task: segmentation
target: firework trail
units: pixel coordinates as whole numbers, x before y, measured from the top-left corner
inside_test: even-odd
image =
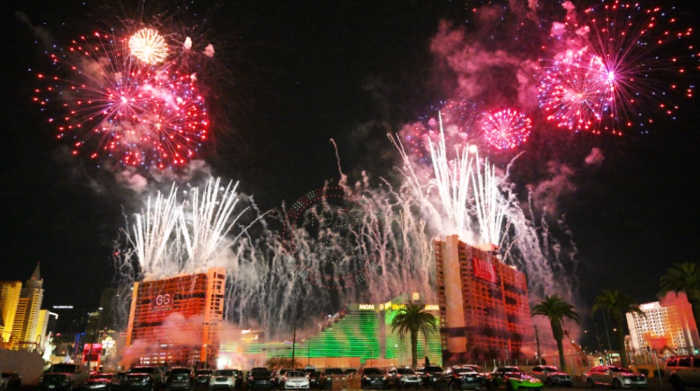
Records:
[[[167,195],[157,191],[155,196],[147,197],[144,208],[129,221],[124,229],[130,249],[120,249],[120,253],[135,255],[140,271],[146,279],[151,279],[172,276],[182,273],[193,273],[202,271],[214,266],[222,266],[228,259],[231,247],[248,227],[244,225],[234,237],[229,236],[249,207],[238,207],[241,197],[237,191],[238,183],[230,181],[223,187],[221,178],[209,178],[202,188],[194,187],[188,190],[189,197],[182,196],[184,192],[173,184]],[[130,262],[128,255],[122,262]]]
[[[454,157],[449,157],[442,124],[440,121],[440,137],[436,145],[429,138],[428,147],[431,157],[433,176],[426,180],[425,176],[420,174],[398,138],[389,135],[401,156],[404,165],[402,171],[406,181],[410,186],[424,211],[437,225],[437,231],[443,233],[457,233],[462,239],[474,246],[499,247],[505,212],[509,205],[508,200],[500,194],[499,186],[500,182],[493,167],[486,158],[480,159],[476,145],[456,145]]]
[[[188,262],[206,269],[218,260],[222,250],[229,248],[236,238],[232,239],[228,237],[234,227],[248,210],[248,207],[242,208],[234,215],[240,198],[237,192],[238,182],[229,181],[225,188],[221,184],[221,178],[210,178],[202,189],[195,187],[189,191],[189,201],[186,206],[186,211],[182,214],[184,221],[180,226],[180,231],[183,240]]]
[[[182,218],[182,210],[177,201],[177,189],[173,184],[167,196],[159,192],[153,197],[147,197],[145,208],[139,213],[135,214],[133,222],[130,226],[124,229],[128,241],[133,249],[141,271],[148,277],[154,276],[161,272],[169,273],[174,269],[168,264],[179,257],[179,250],[173,245],[173,236]]]
[[[159,48],[158,44],[166,45],[154,29],[144,29],[134,34],[131,39],[97,32],[74,39],[66,49],[58,47],[48,55],[55,72],[51,74],[37,73],[37,79],[42,85],[34,90],[33,101],[39,105],[41,111],[50,113],[48,121],[56,130],[56,137],[70,143],[73,155],[85,155],[96,161],[115,161],[125,167],[154,168],[162,169],[183,166],[197,155],[198,150],[208,140],[209,122],[206,102],[199,88],[195,74],[167,62],[159,64],[167,53],[167,46]]]

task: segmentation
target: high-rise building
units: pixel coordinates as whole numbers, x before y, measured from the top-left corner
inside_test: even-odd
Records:
[[[649,347],[657,351],[669,350],[674,354],[696,354],[695,349],[700,347],[700,340],[696,323],[691,306],[685,294],[670,292],[659,301],[642,304],[639,307],[641,313],[630,312],[626,314],[627,322],[630,333],[630,346],[634,352],[644,352]]]
[[[216,358],[218,346],[216,331],[223,316],[225,281],[225,270],[221,268],[211,268],[205,273],[183,275],[165,279],[140,282],[134,284],[125,344],[131,348],[140,364],[174,364],[191,365],[199,362],[213,364]]]
[[[494,253],[473,247],[459,240],[455,234],[434,242],[437,273],[437,281],[443,355],[443,363],[447,365],[494,358],[505,359],[520,358],[523,354],[523,347],[531,342],[533,329],[528,300],[527,284],[525,275],[514,267],[501,262]]]
[[[33,350],[38,347],[38,343],[35,339],[39,322],[41,305],[43,298],[43,281],[40,275],[40,268],[38,262],[36,267],[30,278],[22,289],[18,303],[12,328],[12,333],[10,339],[10,347],[13,349],[24,349]]]
[[[22,284],[20,281],[2,281],[0,284],[0,347],[9,344],[14,323],[15,316],[20,299]]]

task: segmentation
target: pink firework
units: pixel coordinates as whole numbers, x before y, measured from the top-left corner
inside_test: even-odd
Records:
[[[604,117],[610,114],[610,109],[613,103],[614,91],[615,73],[606,67],[601,57],[590,52],[587,47],[575,50],[567,50],[556,55],[551,65],[546,68],[543,76],[538,86],[538,99],[540,107],[545,113],[547,120],[552,122],[558,127],[574,131],[584,131],[599,132],[598,127]]]
[[[163,67],[153,67],[133,58],[129,52],[127,38],[118,39],[109,35],[96,32],[91,35],[74,40],[68,48],[49,55],[53,65],[57,68],[57,75],[36,74],[43,86],[35,90],[34,100],[47,112],[56,109],[61,112],[49,118],[49,122],[56,128],[58,139],[69,140],[73,155],[87,155],[90,159],[119,161],[124,167],[161,168],[182,166],[191,160],[208,137],[209,122],[205,100],[198,89],[196,77]]]
[[[584,130],[621,135],[624,130],[636,128],[644,134],[661,118],[676,120],[683,98],[693,98],[700,56],[694,41],[694,28],[680,20],[677,7],[644,6],[642,2],[629,2],[617,0],[603,0],[575,15],[568,14],[561,37],[568,47],[564,50],[586,53],[577,62],[584,62],[580,68],[559,64],[561,53],[554,58],[552,70],[546,73],[540,85],[540,106],[547,112],[548,118],[559,126],[575,130]],[[574,82],[569,80],[573,76],[576,84],[591,93],[590,98],[581,101],[587,104],[581,107],[581,111],[573,110],[563,88]],[[586,62],[593,59],[596,65],[590,67]],[[584,81],[581,77],[590,78]]]
[[[494,112],[487,112],[482,114],[480,124],[485,140],[493,147],[499,150],[508,150],[516,148],[526,142],[531,133],[532,125],[532,120],[523,113],[514,109],[507,108]]]

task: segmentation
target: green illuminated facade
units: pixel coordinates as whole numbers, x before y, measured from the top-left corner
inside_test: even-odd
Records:
[[[395,365],[410,365],[410,342],[408,337],[402,339],[391,328],[391,322],[401,309],[403,300],[399,298],[387,303],[379,304],[358,304],[350,306],[345,312],[329,323],[317,334],[295,344],[295,356],[303,362],[303,358],[344,358],[357,357],[363,365],[369,360],[378,360]],[[418,339],[418,360],[421,364],[426,355],[432,364],[441,365],[441,344],[439,331],[427,336],[427,350],[425,337],[421,334]],[[265,343],[252,343],[247,346],[246,353],[253,354],[263,353],[268,357],[292,357],[291,343],[273,342]],[[425,308],[436,316],[436,321],[439,321],[438,308],[434,305],[429,305]]]

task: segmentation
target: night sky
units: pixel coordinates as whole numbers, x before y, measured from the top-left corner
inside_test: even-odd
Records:
[[[441,21],[471,29],[473,3],[398,1],[375,3],[318,4],[294,2],[196,4],[199,20],[206,17],[224,82],[213,92],[219,112],[214,144],[206,150],[204,158],[217,175],[241,180],[241,190],[253,196],[264,209],[292,202],[306,192],[338,177],[331,137],[337,141],[344,171],[356,180],[363,169],[375,176],[393,176],[392,166],[398,157],[384,134],[414,120],[432,104],[448,94],[453,79],[428,49]],[[622,137],[573,134],[543,126],[537,127],[516,166],[517,182],[525,187],[551,178],[548,161],[572,168],[568,179],[572,187],[557,198],[557,210],[564,215],[578,250],[580,311],[588,312],[593,298],[602,288],[620,288],[641,303],[655,299],[660,274],[675,261],[697,260],[699,213],[696,194],[698,137],[696,103],[686,102],[678,121],[660,126],[649,135],[630,134]],[[35,78],[28,68],[40,68],[48,62],[33,32],[38,26],[55,40],[68,39],[76,32],[89,31],[106,7],[96,3],[69,2],[65,7],[46,7],[43,3],[17,2],[15,18],[15,39],[9,41],[14,67],[5,77],[15,81],[16,92],[6,104],[8,120],[5,133],[0,196],[5,207],[2,243],[4,258],[0,280],[25,280],[39,260],[45,287],[44,305],[72,304],[87,308],[96,307],[102,287],[112,282],[110,254],[125,212],[132,211],[139,196],[115,183],[113,175],[69,154],[64,146],[57,142],[44,117],[30,101]],[[605,157],[600,166],[588,167],[582,162],[595,146]],[[104,20],[133,16],[126,4]],[[507,161],[512,155],[495,159]]]

